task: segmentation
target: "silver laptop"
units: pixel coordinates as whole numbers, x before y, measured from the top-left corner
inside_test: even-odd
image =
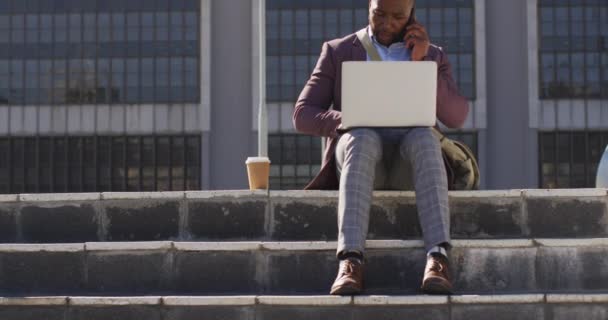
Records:
[[[436,62],[362,62],[344,62],[342,68],[342,129],[349,129],[359,127],[427,127],[434,126],[436,122],[437,66]]]

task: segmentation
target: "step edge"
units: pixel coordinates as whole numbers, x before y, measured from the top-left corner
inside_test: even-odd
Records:
[[[169,306],[240,306],[255,305],[257,296],[253,295],[249,296],[168,296],[162,297],[162,304]]]
[[[608,294],[588,294],[583,293],[579,294],[547,294],[547,302],[552,304],[569,303],[608,303]]]
[[[354,297],[354,304],[360,306],[397,305],[401,305],[405,306],[410,305],[439,305],[448,304],[449,302],[448,296],[433,296],[429,295],[407,296],[402,296],[372,295],[370,296],[358,296]]]
[[[68,296],[49,296],[45,297],[41,296],[34,296],[30,297],[0,297],[0,306],[56,306],[67,305],[68,301]]]
[[[155,251],[170,250],[174,249],[178,251],[256,251],[260,250],[277,251],[324,251],[335,250],[337,246],[337,241],[292,241],[276,242],[254,241],[210,242],[143,241],[139,242],[96,242],[74,243],[21,243],[17,244],[7,243],[0,244],[0,252],[36,252],[40,251],[57,252],[76,252],[85,251],[89,252],[106,251],[133,251],[140,250]],[[549,248],[556,247],[608,247],[608,238],[592,238],[586,239],[564,238],[562,239],[491,239],[453,240],[453,248],[478,248],[482,249],[497,248],[520,248],[545,247]],[[423,248],[424,244],[422,240],[366,240],[366,248],[371,250]]]
[[[34,296],[12,297],[0,297],[0,306],[91,306],[95,307],[135,305],[194,306],[252,306],[256,305],[269,306],[343,306],[347,305],[364,306],[384,306],[450,305],[511,304],[569,304],[574,303],[585,304],[608,303],[608,294],[584,293],[573,294],[541,293],[542,294],[468,295],[436,296],[428,295],[388,295],[338,296],[324,295],[296,296],[266,295],[230,296],[74,296]]]
[[[167,199],[165,200],[185,199],[185,191],[164,191],[162,192],[101,192],[101,200],[158,200],[156,199],[162,200]]]
[[[169,250],[173,248],[173,241],[151,241],[149,242],[86,242],[84,245],[84,250],[89,252],[93,251],[136,251],[143,250],[156,251]]]
[[[185,199],[190,200],[195,200],[199,199],[203,200],[216,199],[254,198],[268,198],[268,191],[260,190],[220,190],[213,190],[211,191],[185,191]]]
[[[139,297],[135,296],[102,297],[91,297],[73,296],[68,298],[68,305],[73,306],[107,306],[142,305],[161,305],[162,296],[143,296]]]
[[[540,303],[544,302],[545,298],[545,294],[519,294],[517,295],[457,295],[449,297],[452,304],[503,304],[526,303]]]
[[[262,305],[279,305],[302,306],[340,306],[352,304],[353,296],[257,296],[256,298],[257,304]]]
[[[102,199],[101,193],[45,193],[47,194],[41,193],[43,194],[19,194],[18,198],[20,202],[33,202],[31,203],[40,202],[74,202],[97,201]]]

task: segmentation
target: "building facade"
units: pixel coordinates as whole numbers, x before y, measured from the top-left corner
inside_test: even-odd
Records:
[[[367,25],[367,0],[265,0],[265,20],[258,20],[259,0],[7,0],[0,2],[0,108],[0,193],[225,189],[241,189],[247,186],[244,159],[257,153],[257,114],[259,91],[259,23],[266,24],[266,85],[272,189],[300,189],[320,168],[322,139],[296,134],[290,121],[293,105],[316,62],[323,42],[351,33]],[[483,189],[593,187],[597,164],[608,141],[608,2],[600,0],[416,0],[416,17],[426,26],[432,41],[446,50],[462,94],[468,98],[472,110],[462,130],[448,131],[449,135],[468,144],[476,154],[481,168]]]

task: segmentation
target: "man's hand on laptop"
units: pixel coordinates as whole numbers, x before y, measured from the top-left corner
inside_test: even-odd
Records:
[[[411,57],[412,61],[422,61],[427,56],[430,45],[430,42],[428,34],[425,28],[421,24],[415,21],[406,28],[406,33],[404,39],[406,47],[412,51]]]
[[[346,132],[346,131],[343,126],[341,122],[336,128],[335,130],[335,134],[334,138],[336,138],[345,132]]]

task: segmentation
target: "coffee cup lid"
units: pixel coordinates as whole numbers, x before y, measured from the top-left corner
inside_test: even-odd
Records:
[[[246,164],[255,163],[269,163],[271,162],[268,157],[248,157],[247,161],[246,159]]]

